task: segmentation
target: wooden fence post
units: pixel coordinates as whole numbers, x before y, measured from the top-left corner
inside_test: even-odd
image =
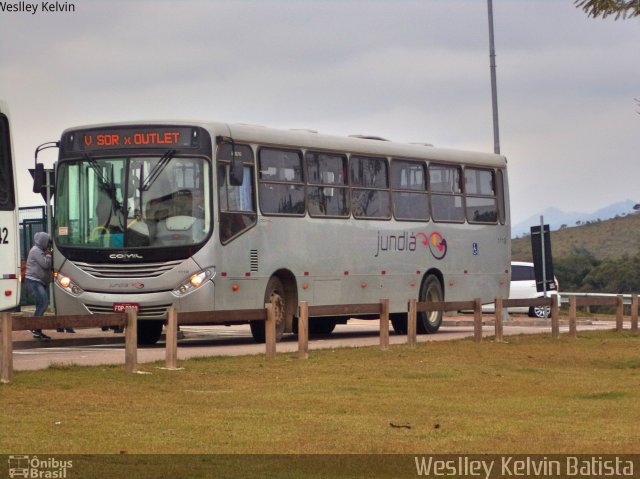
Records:
[[[411,347],[415,347],[417,343],[417,299],[411,299],[409,303],[409,308],[407,320],[407,344]]]
[[[552,302],[551,307],[551,315],[552,339],[559,339],[560,335],[559,334],[559,304],[557,295],[552,295],[551,298]]]
[[[503,307],[503,299],[499,297],[495,299],[495,342],[503,342],[503,329],[502,325]]]
[[[616,300],[616,332],[622,332],[624,328],[624,323],[623,325],[624,317],[624,300],[622,295],[617,295]]]
[[[632,296],[631,315],[631,332],[636,333],[638,330],[638,294],[633,294]]]
[[[275,358],[276,352],[276,327],[275,306],[273,302],[269,303],[265,303],[265,307],[267,311],[267,317],[265,327],[266,358],[270,359]]]
[[[0,325],[1,330],[0,337],[1,342],[0,347],[2,348],[0,360],[0,383],[9,383],[13,378],[13,368],[12,345],[12,331],[13,331],[11,314],[8,312],[1,312]]]
[[[298,328],[298,355],[299,359],[308,359],[308,320],[309,322],[308,303],[304,301],[300,303],[299,307]]]
[[[174,307],[170,306],[167,311],[166,340],[166,354],[165,367],[168,369],[177,369],[177,334],[178,326],[177,313]]]
[[[477,344],[482,341],[482,306],[480,298],[476,298],[474,301],[474,340]]]
[[[577,339],[577,299],[575,296],[571,296],[570,299],[569,325],[569,337],[573,339]]]
[[[128,373],[137,373],[137,312],[136,308],[129,307],[126,310],[125,343],[125,368]]]
[[[389,299],[381,299],[380,302],[381,311],[380,318],[380,346],[382,350],[387,350],[389,347]]]

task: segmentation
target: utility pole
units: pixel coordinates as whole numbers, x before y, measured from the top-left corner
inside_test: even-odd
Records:
[[[487,0],[488,11],[489,31],[490,55],[490,65],[491,81],[492,99],[493,121],[494,147],[494,153],[500,154],[499,128],[498,117],[497,91],[496,70],[494,39],[493,12],[492,0]]]

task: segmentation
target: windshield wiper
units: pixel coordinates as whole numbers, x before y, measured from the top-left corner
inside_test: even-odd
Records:
[[[148,177],[140,189],[142,191],[148,191],[150,187],[155,181],[159,176],[177,151],[172,149],[167,151],[160,159],[150,172]]]
[[[101,189],[107,194],[111,202],[112,207],[107,224],[111,221],[111,212],[120,212],[124,214],[123,206],[118,201],[116,198],[116,187],[113,181],[108,180],[103,174],[101,168],[95,159],[91,157],[88,153],[84,153],[83,157],[84,159],[94,171]],[[121,227],[124,227],[122,219],[118,214],[117,216]]]
[[[89,164],[94,171],[97,177],[100,184],[105,191],[111,191],[115,190],[115,185],[104,177],[102,170],[96,161],[96,160],[91,157],[88,153],[84,153],[83,157],[85,161]]]

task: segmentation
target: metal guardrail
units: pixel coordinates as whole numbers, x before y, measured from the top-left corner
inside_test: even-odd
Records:
[[[620,294],[598,293],[574,292],[558,292],[557,295],[561,298],[560,302],[564,304],[568,304],[571,297],[582,298],[616,298],[619,296],[623,296],[624,304],[631,305],[634,294]],[[593,305],[597,305],[595,302]]]

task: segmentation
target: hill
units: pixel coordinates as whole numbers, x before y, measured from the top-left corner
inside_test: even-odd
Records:
[[[640,252],[640,214],[632,214],[627,216],[601,221],[596,221],[580,226],[565,228],[551,232],[552,252],[554,258],[567,258],[574,250],[587,249],[597,260],[622,258],[625,254],[632,256]],[[512,240],[512,259],[522,261],[532,261],[531,246],[531,240],[528,236]]]
[[[568,212],[555,208],[548,208],[541,212],[544,217],[545,223],[550,225],[552,230],[556,230],[560,228],[564,225],[574,225],[579,221],[583,223],[613,218],[631,212],[636,204],[636,202],[629,199],[608,205],[593,212],[580,212],[574,211]],[[540,221],[540,214],[529,217],[523,221],[512,225],[512,236],[519,236],[528,233],[531,225],[538,225]]]

